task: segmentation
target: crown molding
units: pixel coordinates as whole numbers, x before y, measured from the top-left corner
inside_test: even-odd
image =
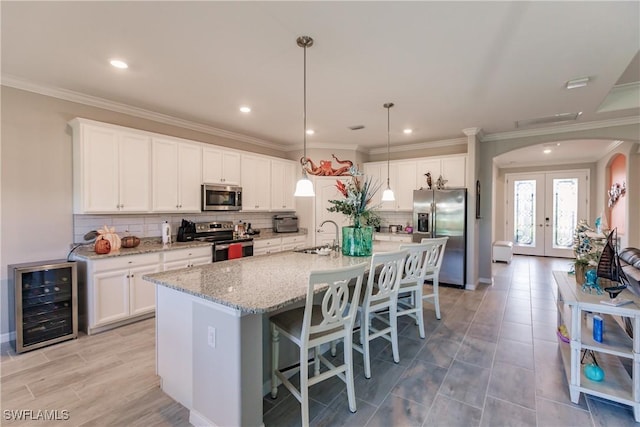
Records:
[[[351,150],[367,154],[368,150],[367,148],[356,144],[351,144],[325,143],[315,142],[311,143],[307,142],[307,148],[318,149],[343,150]],[[285,146],[280,146],[280,150],[286,152],[290,152],[304,149],[302,145],[294,144],[290,144]]]
[[[588,122],[535,129],[490,134],[486,135],[482,138],[482,142],[486,142],[497,141],[536,136],[540,136],[579,131],[597,129],[607,127],[621,126],[628,125],[640,124],[640,116],[634,116],[616,119],[597,121],[592,121]]]
[[[400,145],[392,146],[390,149],[391,152],[403,152],[410,151],[433,148],[454,146],[459,145],[466,145],[468,141],[466,137],[462,138],[458,138],[443,140]],[[369,150],[369,154],[383,154],[387,152],[386,148],[380,147],[382,148],[374,148]]]
[[[229,139],[259,146],[279,151],[283,151],[282,145],[277,144],[257,138],[186,120],[140,108],[69,90],[41,85],[11,76],[2,75],[1,85],[68,101],[112,111],[175,126]]]
[[[483,135],[484,136],[482,128],[478,127],[471,127],[473,128],[468,128],[462,129],[462,132],[467,136],[478,136],[478,139],[482,139]]]

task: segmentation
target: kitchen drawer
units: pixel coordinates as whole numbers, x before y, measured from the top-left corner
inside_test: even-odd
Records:
[[[164,252],[164,263],[169,262],[187,259],[199,258],[204,257],[212,258],[212,250],[211,246],[204,246],[202,247],[196,247],[184,249],[174,250]]]
[[[144,254],[127,256],[118,256],[95,260],[92,260],[91,264],[93,268],[93,273],[104,271],[119,269],[126,269],[139,266],[157,264],[161,262],[159,253],[152,253],[148,254]]]
[[[379,241],[389,241],[391,240],[391,236],[389,235],[380,234],[376,233],[374,236],[374,240]]]
[[[282,238],[282,250],[285,251],[292,250],[303,247],[307,246],[307,235],[298,235],[296,236],[288,236]]]
[[[258,249],[273,247],[280,246],[282,242],[282,238],[273,238],[269,239],[262,239],[254,240],[254,252],[257,248]]]

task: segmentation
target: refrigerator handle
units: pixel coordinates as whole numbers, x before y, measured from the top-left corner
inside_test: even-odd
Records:
[[[434,201],[432,202],[431,203],[431,209],[429,229],[429,233],[432,239],[436,237],[435,222],[436,209],[435,208],[435,201]]]

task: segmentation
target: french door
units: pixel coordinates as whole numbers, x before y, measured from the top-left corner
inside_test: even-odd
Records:
[[[514,254],[561,257],[573,258],[573,234],[578,220],[587,218],[589,204],[588,197],[589,170],[576,170],[575,171],[515,174],[506,174],[507,192],[507,210],[506,214],[507,238],[514,242]]]

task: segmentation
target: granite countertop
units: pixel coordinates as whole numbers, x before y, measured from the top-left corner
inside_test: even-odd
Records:
[[[247,313],[264,313],[271,312],[305,299],[311,271],[333,269],[363,263],[370,264],[371,257],[346,257],[335,251],[326,256],[289,251],[268,255],[250,257],[159,273],[144,275],[143,278],[157,284],[196,296]],[[388,242],[374,243],[374,252],[380,252],[397,250],[400,244]]]
[[[183,249],[207,246],[212,246],[211,242],[192,241],[190,242],[176,242],[169,245],[163,245],[160,239],[157,238],[141,239],[141,243],[136,248],[122,248],[117,251],[111,251],[110,253],[101,255],[95,253],[93,244],[78,247],[73,253],[75,258],[81,260],[94,260],[120,256],[134,255]]]

